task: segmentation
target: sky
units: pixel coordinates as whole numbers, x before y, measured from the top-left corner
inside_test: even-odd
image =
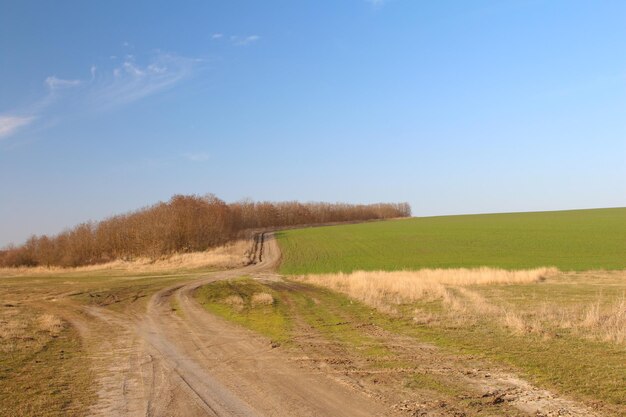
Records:
[[[312,1],[63,1],[0,0],[0,245],[20,243],[33,234],[53,234],[81,222],[100,219],[169,199],[173,194],[214,194],[229,202],[241,199],[362,202],[409,201],[416,216],[626,206],[626,1],[535,0],[521,1],[316,0]]]

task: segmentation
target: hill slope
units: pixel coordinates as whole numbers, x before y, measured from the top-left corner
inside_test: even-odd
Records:
[[[515,269],[545,266],[555,266],[563,270],[626,269],[626,208],[605,209],[431,217],[283,231],[277,234],[283,253],[282,274],[319,273],[360,270],[389,270],[488,266]]]

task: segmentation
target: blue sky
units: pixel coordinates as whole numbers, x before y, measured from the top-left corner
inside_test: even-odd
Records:
[[[22,241],[31,234],[54,233],[82,221],[95,220],[166,199],[177,193],[213,193],[230,202],[240,199],[367,202],[408,201],[418,215],[626,206],[626,1],[426,1],[408,0],[276,1],[108,2],[0,0],[0,245]]]

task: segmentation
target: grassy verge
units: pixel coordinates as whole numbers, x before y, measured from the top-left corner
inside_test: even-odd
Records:
[[[199,288],[195,294],[196,299],[209,311],[224,318],[235,322],[260,333],[271,339],[273,343],[283,343],[287,341],[290,324],[284,303],[277,297],[277,292],[266,286],[248,278],[244,277],[238,280],[220,281]]]

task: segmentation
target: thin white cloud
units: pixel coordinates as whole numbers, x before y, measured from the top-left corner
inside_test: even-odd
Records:
[[[246,46],[256,42],[260,40],[260,36],[258,35],[251,35],[247,36],[231,36],[230,38],[234,45],[241,46]]]
[[[7,138],[19,130],[35,122],[42,128],[48,127],[61,120],[67,115],[113,109],[170,89],[191,76],[201,68],[203,60],[183,57],[157,51],[146,60],[129,55],[122,59],[112,61],[98,68],[94,65],[88,68],[84,79],[66,79],[52,75],[43,80],[48,92],[39,99],[22,108],[14,109],[0,115],[0,139]]]
[[[145,72],[143,71],[131,62],[127,61],[123,63],[123,69],[128,73],[135,76],[140,76],[138,77],[145,75]]]
[[[131,58],[127,58],[122,64],[110,70],[108,77],[104,75],[96,78],[95,82],[91,85],[87,94],[89,100],[102,107],[111,107],[135,101],[170,88],[192,75],[197,66],[198,60],[178,56],[170,54],[160,53],[152,58],[151,62],[141,65]]]
[[[210,159],[210,155],[207,153],[200,152],[198,153],[185,153],[181,155],[186,159],[190,161],[197,162],[202,162],[206,161]]]
[[[216,40],[219,39],[223,38],[224,35],[221,33],[214,33],[211,37],[211,38]]]
[[[81,80],[71,79],[62,79],[55,76],[50,76],[46,78],[45,83],[51,90],[56,90],[58,89],[79,86],[82,82]]]
[[[5,138],[13,134],[21,128],[24,127],[32,122],[36,119],[34,116],[20,116],[0,115],[0,139]]]

